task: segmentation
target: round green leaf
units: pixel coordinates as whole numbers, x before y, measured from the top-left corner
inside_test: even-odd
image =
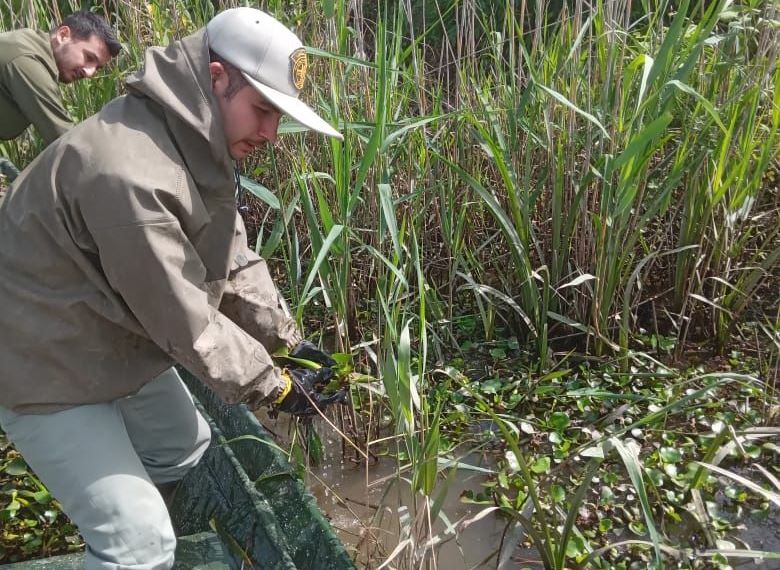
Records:
[[[654,486],[659,487],[663,485],[664,479],[663,473],[657,469],[651,468],[645,470],[650,480]]]
[[[569,416],[564,412],[555,412],[550,416],[549,425],[558,431],[562,431],[569,426],[570,422]]]
[[[545,456],[536,460],[536,461],[531,467],[532,471],[538,474],[545,473],[549,471],[551,463],[551,457]]]
[[[576,535],[571,535],[567,543],[566,548],[566,556],[570,558],[574,558],[578,556],[585,551],[585,545],[583,539]]]
[[[502,386],[501,380],[497,378],[491,378],[481,383],[481,392],[488,394],[497,394]]]
[[[4,470],[8,475],[16,477],[26,475],[29,468],[22,458],[14,458],[5,466]]]
[[[496,360],[505,359],[507,355],[505,350],[503,348],[497,347],[499,348],[494,348],[490,350],[490,354],[492,358]]]
[[[629,529],[635,534],[639,536],[644,536],[646,533],[646,527],[642,522],[637,520],[638,521],[633,521],[629,523]]]
[[[662,460],[667,463],[676,463],[682,460],[682,454],[678,449],[671,447],[660,447],[659,454]]]

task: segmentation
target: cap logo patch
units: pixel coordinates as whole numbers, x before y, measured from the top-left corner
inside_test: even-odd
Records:
[[[306,52],[304,48],[298,48],[292,53],[290,57],[292,65],[291,70],[293,83],[296,89],[301,90],[304,85],[308,65]]]

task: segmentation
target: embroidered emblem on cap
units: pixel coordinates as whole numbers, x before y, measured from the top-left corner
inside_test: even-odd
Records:
[[[291,70],[293,83],[296,89],[300,90],[303,88],[306,76],[307,68],[307,56],[304,48],[298,48],[290,55],[292,66]]]

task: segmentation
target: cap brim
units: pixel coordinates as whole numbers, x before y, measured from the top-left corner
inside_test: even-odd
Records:
[[[297,98],[287,95],[258,82],[248,75],[242,72],[242,74],[252,86],[281,111],[299,123],[308,128],[328,136],[343,140],[343,136],[312,109]]]

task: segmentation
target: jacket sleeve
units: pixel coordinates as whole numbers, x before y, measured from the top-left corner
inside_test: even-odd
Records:
[[[246,235],[242,219],[237,215],[237,226],[234,263],[222,299],[220,310],[243,329],[259,341],[271,352],[283,347],[292,348],[303,339],[294,321],[288,314],[268,270],[266,262],[247,246]]]
[[[44,65],[31,56],[21,56],[16,58],[5,67],[5,80],[14,102],[25,116],[35,127],[47,145],[54,141],[73,126],[71,119],[63,105],[58,85]]]
[[[109,284],[117,291],[152,340],[173,358],[211,387],[227,403],[245,402],[252,408],[278,397],[285,384],[263,345],[217,309],[218,295],[208,293],[222,289],[221,281],[207,281],[207,272],[193,245],[182,230],[178,219],[162,219],[93,230],[92,234],[99,251],[100,262]]]

